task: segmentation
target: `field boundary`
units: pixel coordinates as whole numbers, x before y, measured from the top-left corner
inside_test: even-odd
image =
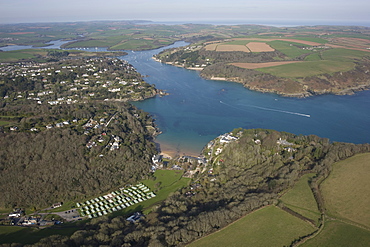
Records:
[[[230,64],[241,68],[249,69],[252,69],[265,68],[278,66],[287,64],[296,63],[301,63],[305,61],[277,61],[279,62],[274,62],[256,63],[232,63]]]

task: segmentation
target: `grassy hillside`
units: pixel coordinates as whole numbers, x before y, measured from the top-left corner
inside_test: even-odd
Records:
[[[325,226],[321,232],[314,238],[309,240],[300,246],[305,247],[319,247],[323,246],[328,247],[336,247],[361,246],[366,247],[364,246],[369,246],[370,240],[370,232],[364,229],[337,221],[330,221],[325,223]]]
[[[295,239],[301,236],[307,235],[315,230],[311,225],[274,206],[268,206],[252,213],[223,229],[222,230],[196,241],[189,245],[191,247],[212,246],[216,247],[231,246],[282,246],[288,246]]]
[[[317,223],[320,216],[320,212],[319,212],[317,204],[312,192],[309,186],[309,180],[316,174],[307,174],[302,176],[293,188],[286,193],[280,198],[284,205],[296,212],[310,219],[315,221]]]
[[[309,61],[305,61],[301,63],[294,63],[283,65],[265,68],[257,69],[258,70],[265,73],[271,74],[275,76],[289,78],[296,78],[301,77],[316,76],[329,73],[329,74],[341,71],[348,71],[354,68],[355,64],[352,62],[347,61],[325,60],[313,60]],[[313,54],[309,59],[317,58],[318,55]]]
[[[350,220],[370,228],[370,196],[370,181],[369,177],[370,171],[370,153],[366,154],[360,154],[337,163],[333,165],[333,170],[329,178],[324,181],[321,186],[323,195],[325,202],[325,206],[328,215],[336,217]]]
[[[143,202],[144,209],[148,206],[160,201],[164,200],[168,197],[170,193],[172,193],[189,184],[191,178],[186,178],[182,177],[184,171],[172,170],[157,170],[154,174],[155,180],[145,180],[141,182],[149,187],[149,188],[156,193],[156,197],[150,199],[150,200]]]

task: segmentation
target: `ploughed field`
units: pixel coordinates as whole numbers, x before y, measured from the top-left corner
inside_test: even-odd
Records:
[[[269,45],[263,42],[249,42],[245,44],[236,44],[231,42],[231,43],[227,42],[227,43],[214,44],[210,44],[204,47],[207,51],[228,52],[238,51],[247,52],[269,52],[274,51],[276,50]]]

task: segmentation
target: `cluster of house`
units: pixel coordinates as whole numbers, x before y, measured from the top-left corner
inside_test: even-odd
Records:
[[[328,49],[332,48],[332,47],[324,45],[318,45],[320,46],[305,47],[301,48],[304,50],[310,50],[315,51],[317,49]]]
[[[179,158],[180,163],[181,162],[188,162],[196,164],[206,164],[207,162],[206,158],[205,157],[201,155],[201,156],[196,157],[184,155]]]
[[[291,143],[281,138],[280,137],[277,141],[277,144],[280,145],[284,146],[288,146],[288,147],[283,148],[289,152],[294,152],[297,150],[291,147],[289,147],[295,144],[293,143]]]
[[[111,151],[117,150],[119,149],[122,138],[118,136],[112,135],[112,141],[107,144],[106,148],[110,149],[108,150]],[[96,147],[97,145],[96,141],[101,143],[105,141],[104,140],[103,136],[107,136],[107,135],[104,131],[102,134],[94,137],[89,141],[86,143],[86,147],[90,149],[91,148]],[[101,157],[105,156],[101,154],[100,157]]]
[[[79,209],[81,217],[85,217],[92,218],[102,216],[125,208],[152,198],[156,196],[148,187],[141,183],[132,186],[120,188],[120,189],[109,193],[103,196],[98,197],[81,203],[77,203],[76,205]]]
[[[203,156],[202,155],[198,157],[188,156],[184,155],[178,158],[178,163],[171,166],[172,167],[167,167],[162,160],[163,156],[158,154],[158,155],[153,155],[152,160],[153,163],[151,169],[154,173],[157,169],[163,169],[163,168],[175,170],[183,170],[183,168],[178,164],[183,163],[189,163],[195,166],[196,167],[203,164],[207,165],[207,159]],[[186,177],[192,177],[192,175],[198,170],[196,169],[192,170],[188,170],[184,175]]]
[[[110,150],[111,151],[120,149],[119,148],[120,142],[123,140],[118,136],[114,136],[113,134],[112,138],[113,136],[113,142],[109,144],[111,145]]]
[[[33,216],[27,216],[29,217],[24,216],[25,212],[21,209],[15,209],[14,211],[8,214],[9,220],[9,224],[11,225],[30,226],[50,226],[55,224],[59,224],[62,222],[55,220],[45,220],[41,218],[43,217],[37,216],[39,217]],[[54,205],[59,205],[59,203],[58,203]]]
[[[202,190],[202,185],[198,183],[194,183],[188,188],[191,189],[184,194],[188,197],[191,197],[197,194],[198,191]]]
[[[169,62],[165,62],[168,64],[172,64],[176,66],[184,67],[188,67],[190,69],[200,69],[200,70],[207,66],[211,64],[210,61],[210,59],[205,59],[202,64],[189,63],[187,59],[183,59],[182,61]],[[174,53],[180,50],[181,49],[186,53],[194,52],[195,51],[199,50],[204,47],[200,45],[198,46],[192,45],[181,48],[175,49],[175,50],[171,52]],[[159,56],[155,56],[154,59],[159,62],[162,62],[162,59],[159,59]],[[169,58],[169,55],[166,55],[166,58]]]
[[[8,64],[0,67],[0,76],[5,76],[13,78],[20,77],[26,77],[43,84],[42,90],[36,90],[21,92],[17,92],[16,95],[6,95],[4,99],[26,98],[29,100],[35,100],[39,104],[46,102],[51,105],[65,104],[72,104],[81,101],[81,96],[76,94],[54,99],[55,95],[54,86],[64,87],[66,92],[70,91],[75,92],[85,90],[82,99],[97,96],[97,92],[104,88],[108,92],[128,94],[144,88],[138,84],[146,82],[140,82],[134,78],[127,81],[123,79],[127,73],[136,73],[136,69],[126,61],[110,58],[94,58],[86,60],[65,60],[71,65],[59,65],[55,63],[26,63]],[[75,76],[61,81],[59,78],[62,74],[67,78],[69,74],[75,74]],[[112,71],[111,67],[120,68],[117,70]]]
[[[158,154],[156,156],[155,154],[152,158],[153,166],[152,164],[151,169],[154,173],[157,169],[159,169],[163,168],[163,165],[162,160],[163,156]]]
[[[60,224],[61,223],[60,221],[50,220],[42,220],[42,218],[40,217],[29,216],[21,222],[18,223],[18,225],[27,226],[36,226],[34,225],[43,226],[51,226],[56,224]]]
[[[71,124],[70,121],[66,120],[67,121],[64,121],[60,122],[54,124],[56,125],[50,124],[45,125],[46,130],[47,129],[51,129],[55,127],[60,128],[65,126],[69,126]],[[20,129],[16,126],[12,126],[8,128],[10,129],[8,130],[13,131],[17,131]],[[29,129],[31,130],[29,131],[35,132],[40,130],[34,127],[33,127]],[[77,119],[73,119],[72,121],[73,123],[77,123],[78,121]]]
[[[239,137],[235,137],[232,133],[227,133],[217,137],[214,141],[212,141],[207,144],[207,148],[209,149],[208,155],[210,156],[214,155],[216,156],[220,154],[223,150],[225,146],[226,145],[239,139]]]
[[[45,127],[47,129],[51,129],[55,127],[60,128],[67,126],[70,126],[71,124],[69,120],[66,120],[64,121],[59,122],[54,124],[56,125],[51,124],[47,124]],[[34,127],[30,129],[30,131],[34,132],[36,131],[40,131],[36,128]],[[73,119],[72,122],[74,124],[76,124],[78,121],[78,119]]]

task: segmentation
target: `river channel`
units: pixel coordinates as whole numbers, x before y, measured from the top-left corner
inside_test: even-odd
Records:
[[[209,141],[222,134],[231,131],[235,128],[264,128],[306,135],[313,134],[339,142],[370,143],[370,91],[364,91],[351,95],[342,96],[330,95],[323,95],[300,99],[281,97],[275,94],[261,93],[248,90],[241,85],[233,82],[206,80],[199,77],[199,72],[160,63],[153,60],[152,56],[169,47],[177,47],[186,45],[186,42],[177,42],[170,46],[154,50],[136,52],[128,51],[128,55],[119,58],[129,61],[143,75],[148,83],[155,84],[158,89],[166,90],[170,95],[162,97],[156,97],[139,102],[133,102],[136,106],[151,114],[154,118],[157,125],[163,133],[158,136],[156,140],[162,151],[171,155],[179,154],[198,155],[202,149]],[[83,48],[87,51],[106,51],[106,48]],[[60,44],[54,44],[52,48]]]
[[[153,115],[159,128],[163,133],[156,138],[164,152],[175,154],[199,154],[202,148],[211,140],[224,133],[229,132],[235,128],[264,128],[306,135],[312,134],[328,138],[332,141],[360,143],[370,143],[370,91],[359,92],[353,95],[340,96],[332,95],[323,95],[300,99],[283,97],[273,94],[261,93],[248,90],[240,84],[232,82],[207,80],[200,78],[199,72],[160,63],[153,60],[152,56],[166,48],[156,50],[132,52],[122,58],[134,65],[140,73],[149,76],[144,79],[151,84],[155,84],[157,88],[165,90],[171,95],[163,97],[157,97],[134,103],[138,107]],[[187,45],[185,42],[178,42],[170,47]]]

